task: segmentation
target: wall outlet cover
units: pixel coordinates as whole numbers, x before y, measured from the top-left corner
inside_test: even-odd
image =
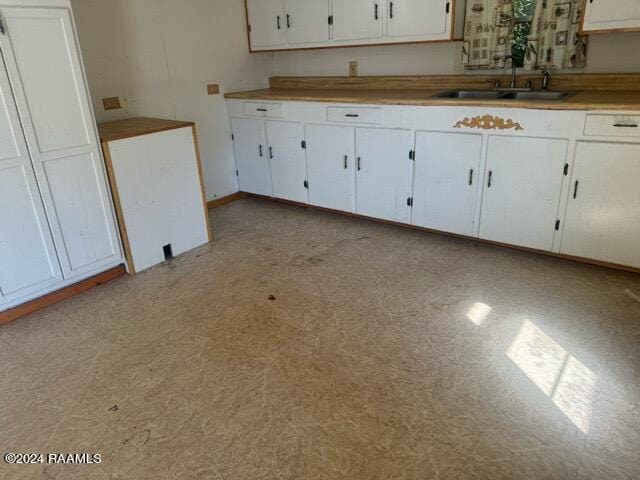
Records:
[[[208,95],[216,95],[220,93],[219,84],[208,84],[207,87],[207,91]]]
[[[358,62],[356,61],[350,61],[349,64],[349,76],[358,76]]]
[[[119,97],[111,97],[107,98],[102,99],[104,110],[111,110],[120,109],[121,105]]]

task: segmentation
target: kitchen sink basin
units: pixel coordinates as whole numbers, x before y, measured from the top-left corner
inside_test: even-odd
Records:
[[[573,93],[567,92],[536,91],[529,91],[527,92],[509,92],[504,96],[499,98],[507,99],[524,100],[536,100],[559,101],[564,100],[573,95]]]
[[[488,90],[456,90],[454,91],[448,91],[435,95],[434,99],[435,98],[467,99],[494,99],[503,98],[508,93],[503,92]]]

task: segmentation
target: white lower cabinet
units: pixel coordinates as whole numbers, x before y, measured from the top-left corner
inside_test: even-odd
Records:
[[[413,184],[413,199],[412,224],[418,226],[469,236],[473,235],[475,207],[480,179],[480,166],[482,150],[482,135],[472,134],[433,132],[417,132],[415,144],[415,164]]]
[[[238,174],[239,189],[244,192],[265,195],[271,195],[268,166],[266,151],[267,151],[264,121],[259,119],[239,118],[232,118],[232,126],[237,170]]]
[[[409,200],[411,192],[410,177],[412,164],[409,155],[411,148],[411,132],[407,130],[368,128],[356,128],[356,212],[362,215],[409,224],[410,211]]]
[[[514,137],[508,136],[491,136],[488,141],[487,162],[480,225],[480,238],[503,243],[543,250],[552,250],[561,192],[564,175],[563,171],[566,160],[568,141],[563,139]]]
[[[349,212],[355,212],[355,161],[354,148],[355,136],[354,127],[310,124],[306,124],[305,129],[307,160],[307,168],[309,183],[309,203],[320,207]]]
[[[274,121],[267,121],[266,125],[268,149],[271,179],[271,189],[273,197],[307,203],[307,175],[304,151],[302,147],[302,124],[294,122]]]
[[[597,142],[578,142],[561,248],[562,253],[570,255],[640,268],[640,144]]]

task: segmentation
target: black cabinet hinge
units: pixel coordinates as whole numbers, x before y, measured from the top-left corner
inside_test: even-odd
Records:
[[[236,176],[239,176],[239,172],[240,171],[236,170]]]
[[[231,135],[232,141],[236,140],[235,139],[233,132]]]
[[[304,183],[304,188],[308,189],[309,188],[309,184],[308,181],[305,180]]]
[[[409,159],[411,160],[415,160],[415,150],[410,150],[409,155]]]
[[[560,220],[557,220],[555,226],[555,230],[558,231],[560,230],[560,224],[561,224]]]
[[[411,197],[410,196],[407,200],[407,204],[409,207],[413,207],[413,198]]]
[[[334,21],[334,19],[333,15],[330,15],[328,18],[328,23],[329,25],[333,25]]]
[[[447,2],[446,5],[446,14],[449,14],[450,12],[450,2]]]
[[[305,140],[302,140],[301,143],[301,147],[302,149],[306,149],[306,147],[307,145]]]
[[[565,176],[567,176],[569,171],[569,165],[567,162],[564,166],[564,171],[563,171]]]
[[[252,28],[250,24],[248,24],[248,32],[252,32]]]
[[[0,18],[0,34],[5,35],[6,33],[6,28],[4,22],[4,20],[1,16]]]

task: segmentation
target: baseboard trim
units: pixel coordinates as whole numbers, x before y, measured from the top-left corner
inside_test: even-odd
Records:
[[[207,208],[210,210],[221,206],[247,197],[249,194],[242,192],[236,192],[236,193],[207,202]]]
[[[426,228],[418,226],[380,219],[343,211],[316,206],[300,202],[249,193],[247,196],[283,204],[306,208],[352,218],[364,219],[384,224],[396,226],[403,228],[460,239],[464,239],[489,245],[497,246],[525,252],[540,254],[550,257],[622,271],[633,273],[640,274],[640,268],[617,264],[575,256],[541,250],[520,246],[502,243],[494,241]]]
[[[0,313],[0,325],[8,323],[49,306],[72,297],[124,275],[126,272],[124,265],[120,265],[97,275],[43,296]]]

